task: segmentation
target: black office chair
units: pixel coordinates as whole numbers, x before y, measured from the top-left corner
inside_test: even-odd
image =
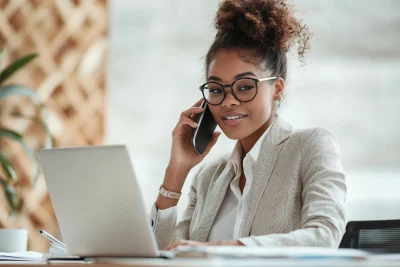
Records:
[[[354,248],[376,253],[400,253],[400,220],[382,220],[378,221],[352,221],[347,223],[346,231],[341,241],[339,248]]]

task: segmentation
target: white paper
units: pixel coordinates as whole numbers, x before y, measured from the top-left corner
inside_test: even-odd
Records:
[[[25,252],[18,252],[10,253],[0,252],[0,261],[43,261],[42,256],[44,255],[41,253],[31,251],[27,251]]]

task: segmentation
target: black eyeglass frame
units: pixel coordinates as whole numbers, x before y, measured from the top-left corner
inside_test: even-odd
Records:
[[[274,76],[273,77],[263,78],[258,79],[258,78],[245,77],[235,80],[232,84],[228,84],[224,85],[218,82],[214,81],[210,81],[205,83],[199,87],[203,95],[205,101],[210,105],[217,106],[223,103],[226,97],[226,92],[225,88],[230,87],[232,95],[240,102],[249,102],[253,100],[257,95],[258,91],[258,83],[264,81],[274,80],[278,78],[279,77]],[[233,89],[234,84],[238,81],[245,79],[249,79],[254,81],[256,85],[256,92],[253,98],[249,100],[245,101],[240,100],[236,95]],[[224,95],[221,101],[217,104],[213,104],[208,101],[204,93],[204,88],[208,83],[213,83],[217,84],[221,86],[224,92]]]

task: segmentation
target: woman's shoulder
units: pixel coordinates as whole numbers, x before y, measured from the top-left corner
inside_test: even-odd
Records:
[[[301,128],[303,129],[294,128],[291,123],[282,118],[278,116],[275,123],[274,122],[273,130],[270,135],[274,135],[267,140],[278,140],[278,142],[272,142],[279,144],[283,141],[291,140],[288,142],[284,142],[288,145],[297,147],[299,146],[303,146],[313,140],[316,141],[326,138],[330,138],[336,140],[335,135],[331,131],[324,127]]]
[[[291,141],[300,144],[306,151],[327,150],[334,150],[339,151],[339,146],[338,141],[335,135],[328,129],[324,127],[315,127],[313,128],[295,129],[291,137]]]
[[[330,137],[336,139],[335,135],[328,129],[324,127],[315,127],[311,128],[295,129],[293,132],[292,137],[301,139],[306,140],[308,139],[309,140],[312,138],[317,138]]]

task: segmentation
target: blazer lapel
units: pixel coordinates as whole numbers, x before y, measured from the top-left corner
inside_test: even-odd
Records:
[[[214,175],[213,180],[214,181],[210,186],[207,195],[203,213],[202,212],[201,223],[197,231],[196,239],[201,242],[205,242],[207,239],[212,225],[219,209],[226,194],[227,189],[229,185],[235,174],[233,167],[231,167],[225,174],[224,172],[220,174],[217,171]]]
[[[277,117],[270,131],[262,142],[262,144],[259,157],[255,168],[253,180],[248,196],[246,208],[247,208],[244,214],[244,218],[239,235],[241,237],[245,237],[249,236],[250,230],[261,198],[264,192],[280,152],[283,142],[289,138],[293,131],[292,126],[281,119]]]

